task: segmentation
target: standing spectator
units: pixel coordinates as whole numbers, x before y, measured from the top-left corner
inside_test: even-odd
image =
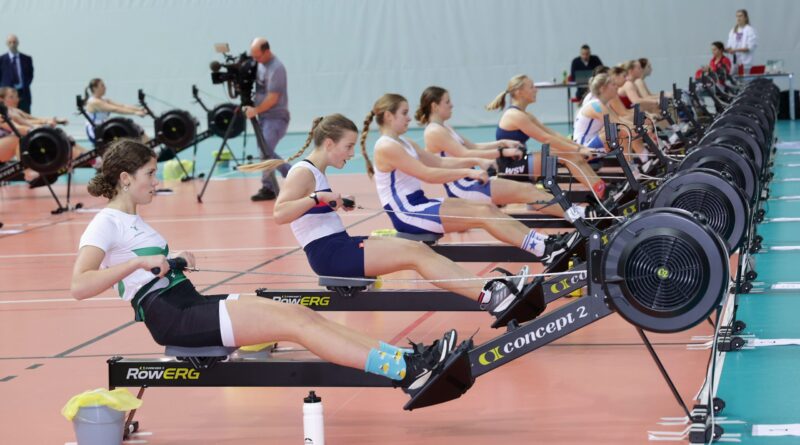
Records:
[[[251,56],[259,63],[256,78],[256,89],[254,99],[255,106],[242,108],[247,118],[251,119],[257,116],[266,147],[260,147],[262,153],[262,159],[281,159],[275,152],[277,145],[286,133],[290,118],[288,107],[287,82],[286,70],[283,64],[271,51],[267,40],[259,37],[253,40],[250,50]],[[265,171],[262,177],[262,188],[250,198],[254,201],[262,201],[275,199],[279,190],[273,172]],[[278,169],[285,178],[289,170],[289,164],[284,164]]]
[[[736,12],[736,24],[729,33],[727,44],[725,51],[732,54],[733,64],[737,67],[735,72],[740,72],[738,66],[742,66],[744,75],[752,64],[754,51],[757,46],[757,35],[756,30],[749,24],[749,15],[745,9],[741,9]]]
[[[580,50],[580,56],[572,60],[570,71],[570,79],[575,80],[577,71],[593,71],[596,67],[604,65],[598,56],[591,54],[591,50],[588,44],[583,44]],[[587,88],[578,88],[576,91],[576,98],[580,99],[587,92]]]
[[[9,52],[0,56],[0,87],[11,87],[17,90],[20,100],[19,108],[25,112],[30,114],[31,106],[31,95],[30,86],[33,80],[34,72],[32,59],[29,55],[23,54],[18,51],[19,41],[16,35],[12,34],[7,37],[7,44]]]

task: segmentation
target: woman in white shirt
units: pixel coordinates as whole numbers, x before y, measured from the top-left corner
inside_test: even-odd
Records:
[[[71,295],[78,300],[94,297],[113,287],[123,300],[131,302],[138,321],[143,321],[158,344],[191,347],[220,346],[230,347],[284,340],[301,344],[324,360],[392,379],[412,396],[424,386],[435,366],[446,358],[455,345],[456,335],[451,329],[431,347],[404,349],[382,342],[327,319],[302,305],[286,304],[248,294],[201,295],[181,270],[171,270],[167,259],[169,248],[165,239],[138,215],[138,208],[151,202],[158,184],[156,154],[150,147],[128,139],[119,139],[105,152],[103,168],[88,184],[89,194],[109,198],[108,205],[95,216],[82,235],[71,283]],[[195,257],[189,252],[179,252],[175,256],[184,259],[189,268],[195,268]],[[311,208],[312,199],[298,199],[294,210]],[[351,125],[349,155],[356,140],[355,125]],[[338,147],[336,155],[340,161],[344,159]]]
[[[733,63],[735,67],[733,72],[738,72],[738,65],[743,65],[745,75],[753,61],[754,50],[757,46],[757,35],[756,30],[749,24],[749,15],[745,9],[741,9],[736,12],[736,24],[729,33],[728,39],[725,51],[732,54]]]

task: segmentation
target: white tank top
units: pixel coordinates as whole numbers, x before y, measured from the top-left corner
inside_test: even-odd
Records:
[[[304,247],[313,241],[329,235],[346,231],[339,215],[328,204],[320,203],[309,210],[290,224],[293,233],[298,242]],[[315,180],[315,186],[314,190],[317,192],[326,191],[331,191],[326,176],[315,167],[311,162],[304,160],[291,167],[290,171],[299,168],[303,168],[307,169],[313,173]]]
[[[87,121],[85,127],[87,135],[91,142],[95,142],[96,137],[94,129],[110,118],[111,113],[106,111],[94,111],[92,112],[87,112],[87,113],[91,119],[91,122]]]
[[[585,104],[578,112],[574,121],[573,140],[576,143],[584,145],[590,142],[594,137],[598,135],[603,126],[603,122],[601,121],[587,116],[582,113],[583,108],[587,107],[591,107],[597,110],[602,106],[598,99],[593,99]]]
[[[436,123],[431,123],[428,125],[438,125],[442,126],[449,131],[449,132],[453,139],[457,141],[459,144],[464,145],[465,143],[464,139],[448,125],[443,125]],[[444,157],[448,156],[446,152],[444,151],[440,151],[440,156]]]
[[[422,189],[422,184],[419,179],[396,169],[389,172],[382,172],[376,168],[374,178],[376,186],[382,206],[386,206],[392,203],[399,204],[403,202],[405,197]],[[376,145],[383,140],[387,140],[399,145],[411,156],[416,159],[419,159],[418,154],[412,145],[406,140],[402,136],[396,139],[383,135],[376,141]]]

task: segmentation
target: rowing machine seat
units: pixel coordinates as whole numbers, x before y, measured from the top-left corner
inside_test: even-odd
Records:
[[[429,245],[435,244],[443,235],[441,234],[430,233],[422,234],[415,234],[402,232],[398,231],[396,237],[415,241],[419,241]]]
[[[319,277],[319,285],[323,287],[329,288],[338,287],[365,288],[371,286],[374,282],[372,278],[359,278]]]

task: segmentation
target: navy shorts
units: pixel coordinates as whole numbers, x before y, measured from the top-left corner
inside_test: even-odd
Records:
[[[316,274],[322,276],[353,277],[364,277],[364,252],[363,241],[368,238],[363,236],[351,237],[345,232],[339,232],[315,240],[305,246],[304,249],[311,267]]]

